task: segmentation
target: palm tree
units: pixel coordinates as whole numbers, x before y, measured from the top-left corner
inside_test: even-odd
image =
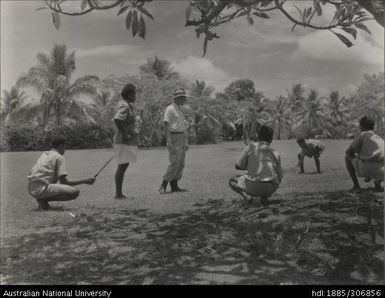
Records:
[[[156,56],[152,59],[153,58],[147,59],[147,63],[141,66],[140,67],[141,72],[146,73],[151,73],[155,74],[158,78],[159,79],[166,79],[173,75],[178,75],[173,70],[169,61],[160,59]]]
[[[321,130],[323,134],[329,134],[327,128],[328,116],[325,108],[322,102],[322,98],[318,98],[318,92],[314,90],[311,90],[308,96],[303,103],[301,109],[298,113],[299,119],[298,125],[304,128],[306,132],[306,137],[312,137],[313,131],[316,129]]]
[[[291,111],[289,108],[288,99],[282,96],[279,96],[277,100],[274,104],[272,109],[271,110],[271,115],[277,128],[277,139],[280,140],[281,136],[282,128],[289,128],[291,124]]]
[[[304,89],[300,83],[299,83],[292,86],[291,90],[287,90],[288,96],[287,95],[289,109],[291,114],[291,117],[289,127],[289,133],[288,137],[290,140],[293,136],[293,131],[295,127],[296,117],[297,112],[302,108],[302,106],[304,99]]]
[[[201,97],[195,97],[191,99],[191,104],[190,104],[184,108],[186,116],[194,129],[195,136],[198,136],[199,130],[205,128],[213,131],[213,135],[218,134],[224,134],[226,138],[230,136],[225,134],[231,134],[235,132],[235,127],[230,119],[229,115],[223,106],[223,102],[217,99],[209,98],[206,95]]]
[[[70,85],[71,78],[75,70],[75,51],[68,53],[65,45],[57,45],[55,44],[49,55],[42,53],[37,54],[38,64],[30,69],[27,74],[22,75],[18,80],[17,87],[23,87],[32,86],[41,94],[41,98],[39,102],[29,107],[42,113],[42,123],[45,127],[53,113],[57,125],[61,125],[63,121],[63,117],[81,121],[94,122],[93,118],[89,113],[93,108],[78,99],[79,95],[87,95],[94,97],[98,95],[98,88],[99,78],[95,76],[85,76],[78,79]]]
[[[206,85],[205,81],[201,81],[197,80],[192,84],[191,89],[191,95],[194,96],[206,96],[210,97],[213,92],[214,92],[214,88]]]
[[[338,91],[331,91],[329,97],[329,101],[327,105],[331,122],[331,131],[333,131],[333,136],[337,138],[337,128],[342,126],[343,128],[343,137],[345,138],[346,137],[348,122],[348,115],[349,115],[347,106],[346,105],[346,98],[344,97],[340,97]]]
[[[9,90],[11,91],[3,90],[3,95],[1,107],[1,119],[4,119],[4,125],[7,126],[10,124],[12,116],[14,116],[19,111],[20,111],[25,102],[27,96],[26,95],[24,91],[20,91],[19,89],[14,86]]]

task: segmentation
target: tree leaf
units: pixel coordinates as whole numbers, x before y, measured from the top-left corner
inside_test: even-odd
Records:
[[[347,47],[349,47],[353,46],[353,43],[347,38],[343,35],[332,31]]]
[[[59,30],[61,22],[60,16],[58,12],[52,12],[53,22],[56,29]]]
[[[312,7],[309,7],[306,13],[306,18],[307,18],[311,15],[312,11]]]
[[[136,10],[134,10],[133,15],[132,29],[132,33],[134,37],[137,34],[138,30],[139,23],[138,22],[138,18]]]
[[[143,7],[139,7],[140,11],[147,16],[153,20],[154,20],[154,18],[150,12],[148,12],[148,10]]]
[[[269,18],[269,15],[265,14],[267,13],[259,12],[253,12],[253,14],[259,17],[267,19]]]
[[[125,12],[128,8],[128,6],[124,6],[126,7],[122,7],[119,11],[117,15],[118,16]]]
[[[141,15],[139,22],[139,36],[144,39],[145,39],[146,29],[146,25],[144,20],[142,16]]]
[[[43,10],[48,8],[46,7],[40,7],[35,10],[38,11]]]
[[[341,29],[350,34],[354,37],[355,40],[357,36],[357,30],[353,28],[341,28]]]
[[[322,8],[320,4],[320,0],[313,0],[314,4],[314,8],[318,16],[321,16],[322,14]]]
[[[187,21],[190,17],[192,12],[192,8],[190,3],[189,2],[187,8],[186,6],[185,14],[185,18]]]
[[[132,22],[132,11],[130,10],[126,17],[126,26],[127,30],[129,30],[131,26]]]
[[[87,5],[87,0],[82,0],[81,5],[81,11],[84,11]]]
[[[371,35],[371,31],[367,28],[367,26],[361,23],[356,23],[355,26],[360,29],[366,32],[370,35]]]

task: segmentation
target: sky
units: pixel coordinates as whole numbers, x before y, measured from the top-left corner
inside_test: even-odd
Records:
[[[103,79],[110,75],[139,74],[139,66],[155,55],[172,63],[172,67],[184,77],[191,80],[203,80],[217,91],[221,91],[233,80],[245,78],[253,80],[257,91],[261,91],[268,97],[273,99],[282,94],[295,83],[301,82],[306,88],[316,89],[321,95],[326,96],[333,90],[338,90],[341,94],[346,96],[353,93],[363,78],[364,73],[377,73],[384,70],[384,29],[373,20],[366,23],[372,32],[371,36],[361,30],[353,47],[348,48],[331,33],[298,27],[292,32],[292,24],[278,12],[270,13],[270,19],[255,18],[253,26],[248,25],[246,18],[240,18],[215,29],[220,37],[209,43],[206,56],[202,58],[203,50],[203,38],[197,39],[193,27],[185,27],[185,10],[187,1],[154,1],[146,6],[154,17],[154,21],[146,18],[147,31],[146,40],[131,35],[125,28],[125,15],[117,16],[118,9],[94,12],[80,17],[62,16],[60,29],[56,30],[52,22],[52,18],[48,10],[35,11],[44,5],[42,1],[13,1],[1,0],[1,90],[8,90],[15,84],[18,77],[37,63],[36,54],[40,52],[49,53],[54,43],[67,45],[67,49],[76,51],[76,72],[73,79],[86,75],[96,75]],[[303,0],[290,2],[301,7],[312,6],[312,1]],[[70,3],[72,9],[80,7],[80,2],[74,1]],[[292,6],[290,11],[295,12]]]

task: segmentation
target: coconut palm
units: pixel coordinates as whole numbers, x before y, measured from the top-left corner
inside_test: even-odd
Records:
[[[191,91],[191,96],[207,96],[209,97],[214,92],[214,88],[209,86],[207,86],[205,81],[201,81],[197,80],[193,83],[192,82]]]
[[[338,91],[331,91],[329,97],[327,106],[329,110],[330,123],[331,125],[330,129],[333,133],[333,137],[337,137],[338,133],[338,129],[342,127],[342,133],[343,137],[346,137],[348,122],[349,113],[348,108],[346,104],[346,97],[340,97]]]
[[[63,117],[67,120],[93,122],[95,121],[89,112],[94,108],[79,100],[79,95],[87,95],[94,97],[99,94],[97,86],[99,78],[95,76],[85,76],[78,79],[71,85],[70,81],[75,69],[75,51],[68,53],[65,45],[57,45],[55,44],[49,55],[42,53],[37,54],[38,64],[30,69],[27,74],[22,75],[18,80],[17,87],[33,87],[41,94],[41,98],[39,102],[29,105],[29,108],[39,112],[42,116],[42,124],[46,126],[53,115],[57,126],[63,124]]]
[[[327,135],[329,134],[327,127],[328,127],[328,116],[324,105],[322,101],[324,99],[318,97],[318,92],[312,89],[307,97],[304,101],[300,111],[298,112],[298,116],[299,120],[298,125],[304,129],[306,133],[306,137],[312,137],[313,132],[318,129],[322,134]]]
[[[277,139],[280,140],[281,136],[282,129],[284,128],[288,129],[290,127],[291,121],[291,111],[290,111],[288,102],[287,98],[283,96],[279,96],[273,106],[270,114],[274,121],[274,123],[277,128]]]
[[[147,59],[147,63],[141,66],[140,67],[141,72],[146,73],[150,73],[155,74],[158,78],[159,79],[166,79],[170,77],[170,76],[177,75],[173,70],[169,61],[160,59],[156,56],[152,59],[153,58]]]
[[[218,137],[221,135],[227,137],[232,137],[232,134],[235,133],[235,127],[233,123],[230,119],[229,113],[224,109],[222,100],[210,98],[206,96],[199,97],[194,97],[189,100],[189,105],[184,108],[186,116],[194,129],[194,133],[197,138],[201,131],[212,131],[212,135]]]
[[[3,95],[1,105],[1,110],[0,110],[2,122],[4,118],[4,125],[7,126],[10,124],[12,116],[13,116],[18,113],[17,112],[21,110],[24,104],[27,97],[24,91],[20,91],[19,89],[14,86],[9,90],[11,91],[3,90]]]
[[[304,99],[304,89],[300,83],[293,85],[291,89],[287,91],[288,106],[291,114],[291,117],[288,129],[289,129],[289,133],[288,137],[290,140],[293,136],[293,131],[296,127],[296,120],[297,122],[296,116],[297,112],[302,108],[302,106]]]

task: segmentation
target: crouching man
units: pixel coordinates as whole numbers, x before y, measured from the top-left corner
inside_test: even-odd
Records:
[[[55,135],[51,141],[51,151],[45,151],[39,158],[36,163],[30,171],[28,175],[28,187],[30,195],[36,199],[40,210],[49,210],[50,208],[49,201],[67,201],[76,199],[79,195],[79,190],[73,186],[84,184],[92,185],[95,181],[94,178],[85,179],[76,181],[67,181],[67,175],[68,175],[65,164],[64,151],[65,153],[65,138],[61,135]]]
[[[283,176],[282,173],[280,156],[277,151],[270,147],[270,145],[273,139],[273,129],[267,126],[263,125],[258,129],[257,138],[257,142],[251,142],[246,146],[238,160],[235,167],[239,170],[246,170],[245,175],[231,177],[229,183],[231,188],[247,200],[249,200],[253,197],[260,197],[262,204],[266,204],[269,197],[273,195],[278,188]]]
[[[372,118],[365,116],[360,119],[359,124],[361,133],[355,138],[346,151],[345,161],[346,167],[353,182],[353,187],[351,191],[360,190],[360,186],[357,177],[365,177],[364,181],[369,182],[373,179],[375,191],[384,191],[381,187],[381,181],[384,181],[384,140],[373,132],[374,126],[374,121]]]

